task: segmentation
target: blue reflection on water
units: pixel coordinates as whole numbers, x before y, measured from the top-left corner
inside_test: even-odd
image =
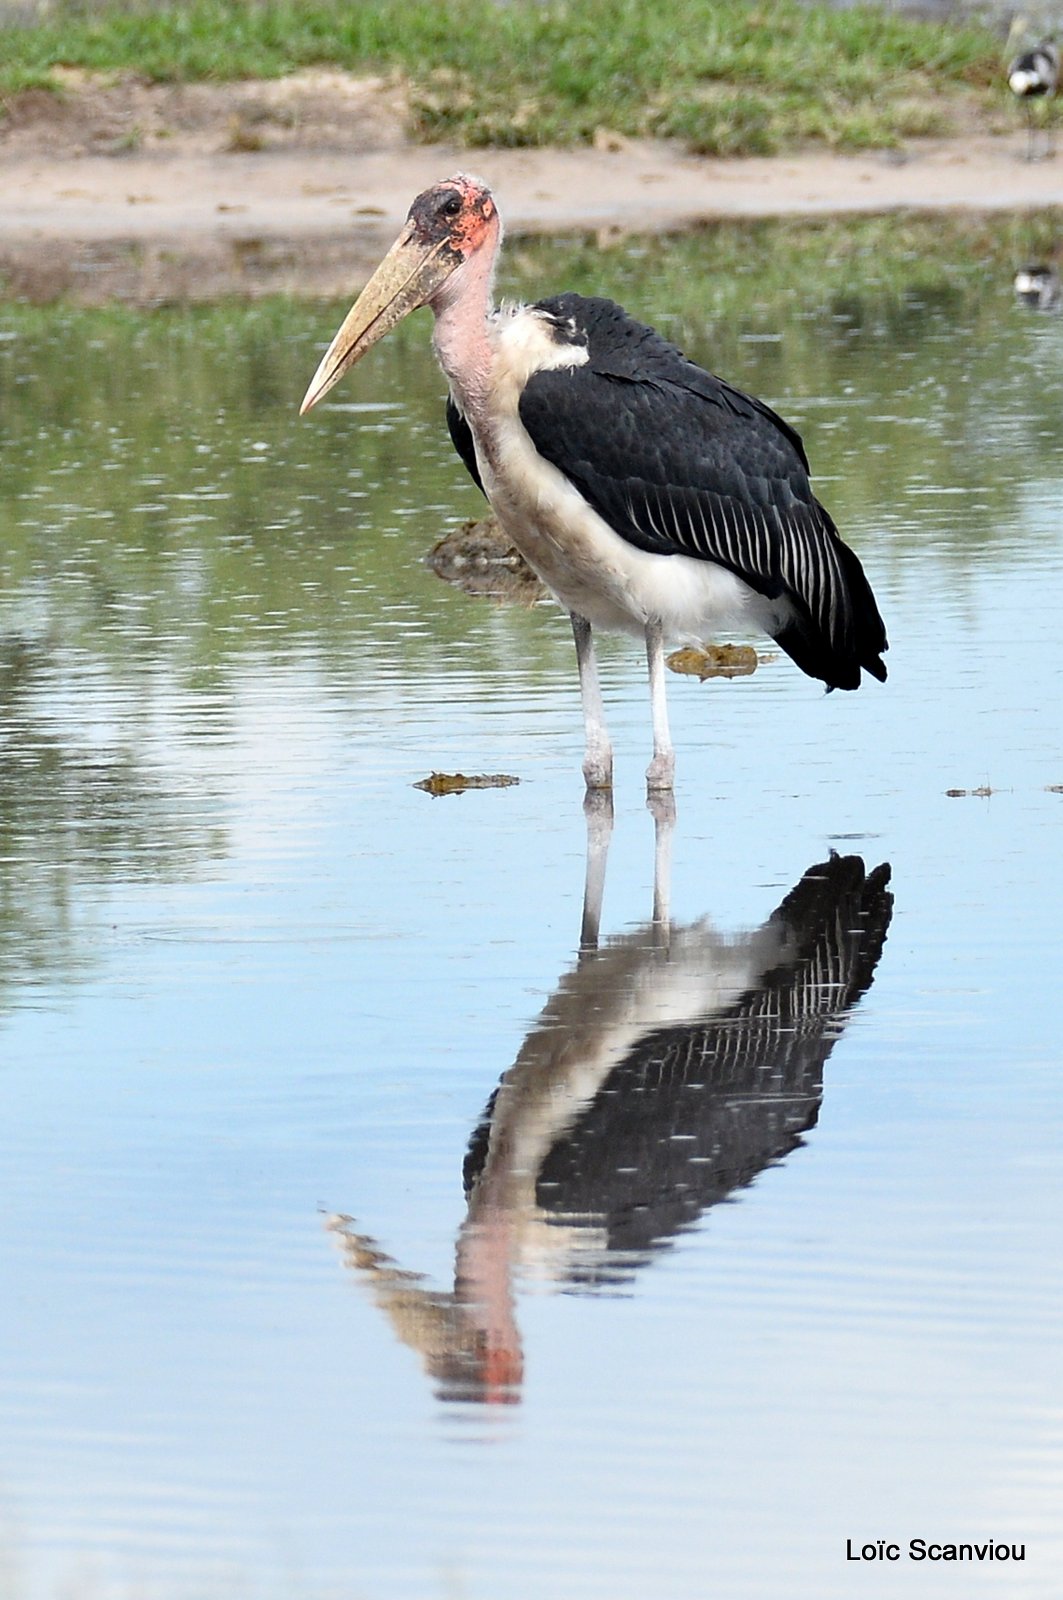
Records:
[[[453,1281],[455,1241],[466,1210],[461,1163],[498,1078],[516,1057],[577,949],[584,870],[581,745],[571,638],[549,610],[501,612],[447,591],[420,566],[417,488],[400,479],[375,503],[401,559],[374,566],[363,525],[327,528],[328,549],[190,538],[178,587],[122,543],[76,545],[77,563],[7,587],[28,656],[11,657],[6,704],[0,1551],[12,1594],[851,1595],[845,1538],[1000,1537],[1027,1540],[1028,1561],[1007,1575],[1008,1595],[1052,1593],[1060,1482],[1059,1047],[1054,1021],[1062,670],[1053,598],[1063,570],[1062,505],[1054,448],[1034,449],[1057,388],[1060,334],[1053,323],[1009,324],[1014,364],[999,381],[961,310],[937,314],[938,369],[926,433],[910,422],[861,421],[861,406],[840,408],[843,427],[820,437],[814,395],[789,404],[833,482],[823,488],[872,573],[891,634],[890,683],[824,697],[784,661],[767,661],[749,681],[670,684],[679,775],[671,915],[739,939],[762,925],[813,860],[891,861],[896,909],[873,982],[824,1065],[819,1119],[801,1147],[653,1255],[631,1282],[574,1287],[533,1273],[514,1282],[524,1359],[520,1408],[446,1407],[370,1297],[344,1268],[328,1221],[355,1210],[358,1227],[439,1286]],[[648,730],[640,652],[611,646],[603,665],[618,756],[617,818],[602,922],[603,937],[645,925],[653,881],[652,821],[641,794]],[[927,325],[873,337],[845,377],[871,419],[900,415],[886,391]],[[411,786],[431,768],[514,772],[520,786],[434,801]],[[196,653],[197,592],[224,596],[222,660]],[[974,1594],[1000,1575],[935,1573],[935,1592]],[[326,423],[333,474],[346,473],[350,417]],[[124,562],[144,584],[144,608],[130,621],[122,601]],[[966,458],[934,454],[933,438],[976,439]],[[246,442],[272,437],[273,412],[250,417]],[[861,1573],[868,1594],[887,1593],[890,1574]]]

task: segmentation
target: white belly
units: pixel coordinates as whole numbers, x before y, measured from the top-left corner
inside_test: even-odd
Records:
[[[559,471],[539,455],[515,411],[495,431],[487,447],[477,440],[478,461],[486,493],[503,527],[534,570],[567,610],[579,613],[597,628],[641,634],[649,621],[659,621],[669,639],[698,641],[719,630],[751,627],[767,632],[770,605],[738,577],[713,562],[685,556],[662,556],[639,549],[612,530]]]
[[[655,555],[635,547],[610,528],[560,472],[538,454],[519,416],[519,398],[527,378],[540,368],[579,365],[587,358],[584,348],[556,343],[534,310],[499,313],[490,334],[494,355],[486,405],[464,408],[473,432],[482,483],[501,524],[533,569],[565,608],[584,617],[596,628],[641,634],[650,621],[660,622],[668,639],[698,640],[723,629],[771,631],[775,620],[770,603],[722,566],[692,557]]]

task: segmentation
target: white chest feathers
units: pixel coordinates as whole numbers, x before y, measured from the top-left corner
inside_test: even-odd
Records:
[[[542,456],[520,419],[520,398],[527,384],[539,371],[580,368],[590,359],[585,345],[571,342],[553,320],[531,308],[497,312],[488,330],[493,354],[486,398],[469,413],[482,482],[499,520],[531,566],[564,606],[601,628],[641,632],[650,620],[661,622],[669,638],[696,639],[742,618],[754,596],[744,583],[713,563],[680,556],[658,556],[636,547],[609,526],[561,471]]]
[[[576,326],[559,327],[554,319],[532,307],[500,308],[494,313],[490,328],[490,336],[495,355],[493,382],[497,397],[501,398],[501,390],[514,386],[514,406],[526,384],[536,372],[584,365],[589,360],[589,351],[584,343],[572,341]]]

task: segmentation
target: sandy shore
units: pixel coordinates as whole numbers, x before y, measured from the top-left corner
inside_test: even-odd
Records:
[[[732,161],[693,157],[672,146],[601,138],[601,148],[581,151],[475,151],[410,145],[401,133],[401,109],[384,85],[318,73],[277,85],[158,90],[121,88],[91,95],[80,85],[58,112],[52,96],[25,99],[0,134],[0,266],[12,291],[33,299],[211,295],[281,290],[318,295],[345,294],[396,231],[413,195],[428,183],[463,167],[480,172],[496,189],[511,231],[668,230],[713,218],[875,211],[1063,207],[1063,157],[1027,163],[1023,133],[915,144],[903,152],[843,156],[820,152]]]

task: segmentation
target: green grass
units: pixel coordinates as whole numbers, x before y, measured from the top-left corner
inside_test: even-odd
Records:
[[[407,86],[412,134],[423,139],[450,139],[473,145],[580,144],[602,127],[629,136],[676,137],[701,153],[769,152],[811,139],[839,147],[888,146],[914,133],[945,131],[959,120],[1000,110],[1001,42],[984,27],[931,24],[868,8],[838,12],[776,0],[371,0],[272,0],[259,4],[228,0],[192,0],[176,4],[62,8],[40,23],[6,29],[0,37],[0,95],[48,81],[55,66],[138,74],[159,81],[270,79],[309,65],[330,64],[359,73],[391,73]]]

